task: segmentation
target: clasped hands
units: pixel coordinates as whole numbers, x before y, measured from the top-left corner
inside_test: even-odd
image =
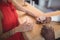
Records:
[[[20,30],[21,32],[25,32],[33,30],[34,23],[32,21],[31,23],[29,19],[28,21],[28,17],[21,25],[20,23]]]
[[[51,17],[41,16],[39,17],[38,18],[37,16],[36,21],[38,24],[43,23],[47,23],[51,22]]]

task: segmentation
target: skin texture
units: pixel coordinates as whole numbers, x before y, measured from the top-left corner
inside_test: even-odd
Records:
[[[53,28],[46,25],[43,25],[42,30],[41,28],[41,33],[42,37],[46,38],[44,39],[47,40],[55,40],[54,28],[53,30]]]
[[[37,24],[43,23],[42,24],[46,23],[50,23],[51,21],[51,17],[42,16],[41,18],[41,16],[36,19]]]

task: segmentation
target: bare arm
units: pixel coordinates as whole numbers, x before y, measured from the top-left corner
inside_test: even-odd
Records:
[[[55,16],[60,15],[60,11],[59,10],[57,11],[49,12],[45,14],[47,17]]]
[[[49,12],[44,14],[45,16],[42,16],[42,17],[41,16],[37,18],[37,23],[50,23],[51,22],[51,18],[52,16],[57,16],[57,15],[60,15],[60,11],[59,10],[58,11]],[[44,20],[41,20],[41,19],[44,19]],[[45,19],[44,18],[45,18]]]
[[[33,15],[35,14],[30,11],[26,9],[17,2],[15,1],[17,0],[13,0],[13,4],[15,5],[16,9],[20,10],[21,11],[25,12],[29,15],[35,18],[38,16]]]
[[[30,30],[31,31],[29,27],[33,27],[29,24],[24,23],[15,28],[9,31],[4,33],[1,35],[0,34],[0,39],[4,40],[5,39],[11,36],[17,32],[25,32]],[[28,30],[26,28],[27,26]],[[25,31],[25,29],[26,29],[26,30]]]

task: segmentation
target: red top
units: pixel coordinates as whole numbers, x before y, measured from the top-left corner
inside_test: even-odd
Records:
[[[4,2],[0,0],[0,10],[2,11],[3,19],[2,17],[2,22],[3,32],[6,32],[18,26],[19,24],[18,20],[18,16],[16,12],[16,10],[13,4],[9,2],[7,3]],[[8,40],[24,40],[24,38],[22,34],[23,33],[17,33],[7,39]]]
[[[3,32],[6,32],[16,27],[16,25],[17,27],[19,23],[18,20],[18,16],[16,12],[16,10],[13,4],[9,2],[7,3],[6,3],[2,1],[1,3],[0,1],[0,9],[2,12],[3,17],[2,20]]]
[[[18,32],[8,38],[4,40],[24,40],[22,33]]]

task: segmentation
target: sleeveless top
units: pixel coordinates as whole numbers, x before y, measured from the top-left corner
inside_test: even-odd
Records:
[[[19,24],[18,20],[18,16],[16,12],[16,10],[13,4],[9,2],[7,3],[6,3],[2,1],[1,3],[0,1],[0,9],[2,13],[3,17],[1,22],[2,22],[3,33],[4,32],[6,32],[18,26]]]

